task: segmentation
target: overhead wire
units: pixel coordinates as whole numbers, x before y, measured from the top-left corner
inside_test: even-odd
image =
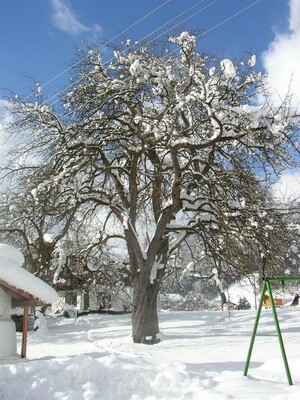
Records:
[[[224,24],[229,21],[237,17],[256,5],[262,1],[263,0],[255,0],[255,1],[241,9],[239,11],[224,19],[217,24],[196,36],[196,38],[198,38],[202,37],[216,29]],[[73,110],[63,115],[61,119],[63,120],[68,116],[75,112],[86,105],[90,103],[90,100],[85,103],[79,106]],[[197,11],[191,16],[180,22],[180,24],[191,18],[200,12],[201,11]],[[173,52],[168,53],[168,55],[172,54],[178,50],[171,51]],[[211,3],[215,3],[219,0],[215,0]],[[177,25],[173,27],[169,29],[174,29]],[[162,33],[165,34],[166,32]]]
[[[203,8],[195,12],[190,16],[179,22],[179,23],[165,31],[151,40],[149,42],[145,43],[145,40],[166,26],[170,24],[176,20],[201,4],[207,0],[198,0],[197,3],[187,9],[166,22],[158,27],[148,34],[140,39],[139,42],[144,43],[146,45],[148,45],[159,38],[163,35],[170,31],[174,29],[194,16],[198,14],[215,3],[220,0],[214,0],[209,4]],[[70,88],[83,80],[83,76],[67,86],[64,90],[57,93],[45,101],[46,105],[47,103],[50,108],[65,97],[59,98],[55,101],[50,104],[48,104],[52,99],[54,99],[60,95],[64,91]],[[88,56],[85,56],[77,62],[74,66],[78,65],[80,62],[85,60]],[[111,58],[105,62],[104,66],[110,63],[115,58]],[[116,39],[114,38],[105,44],[113,43],[111,42]],[[135,45],[128,46],[128,50],[134,46]]]
[[[214,30],[243,13],[257,4],[263,0],[257,0],[235,13],[220,22],[204,32],[196,36],[198,38],[202,37]],[[160,26],[142,38],[139,42],[142,42],[149,37],[177,19],[193,9],[202,3],[207,0],[200,0],[195,4]],[[195,12],[188,17],[180,21],[179,23],[165,31],[144,45],[148,45],[156,40],[170,31],[175,29],[177,27],[203,11],[214,4],[220,0],[215,0],[210,3],[201,9]],[[104,44],[103,46],[106,46],[111,43],[117,38],[125,33],[134,26],[161,8],[167,3],[172,0],[168,0],[160,6],[155,9],[150,13],[149,13],[135,23],[131,25],[126,29]],[[89,56],[87,55],[74,64],[57,76],[58,77],[64,73],[70,70],[81,62]],[[45,103],[46,105],[51,100],[60,95],[63,91],[60,91],[48,99]],[[65,88],[64,87],[64,91],[71,87],[80,82],[84,78],[81,78],[73,83]],[[61,100],[60,98],[49,105],[51,107]],[[106,61],[104,65],[108,64],[108,63],[114,59],[112,58]],[[49,83],[55,80],[57,78],[53,78]],[[133,46],[129,46],[128,50],[129,49]]]
[[[106,46],[113,42],[116,39],[123,35],[138,24],[143,21],[166,5],[173,0],[166,0],[165,2],[155,8],[133,23],[121,32],[105,43],[101,46]],[[74,63],[64,70],[43,84],[38,86],[41,90],[53,82],[72,69],[81,62],[82,62],[82,58],[80,60]],[[23,99],[23,101],[29,98],[31,96],[29,95]],[[85,58],[89,57],[87,55]]]
[[[263,0],[257,0],[252,3],[234,14],[227,18],[222,21],[211,28],[207,30],[203,33],[198,36],[201,37],[209,33],[213,30],[224,24],[229,21],[243,13],[257,4]]]
[[[164,35],[170,31],[174,30],[177,27],[190,19],[196,15],[202,12],[208,8],[209,7],[218,2],[220,0],[213,0],[213,1],[204,7],[199,10],[198,10],[188,17],[182,20],[177,24],[168,29],[145,44],[146,45],[148,46],[153,42],[163,35]],[[170,21],[173,21],[172,22],[180,16],[184,15],[187,11],[189,11],[194,8],[198,5],[202,3],[207,0],[199,0],[197,4],[191,7],[187,10],[183,12],[176,17],[162,25],[157,29],[159,30],[170,23]],[[62,98],[58,99],[54,102],[49,105],[50,107],[56,104],[59,100],[60,100],[67,96],[65,94]],[[141,39],[144,40],[148,37],[151,36],[152,33]],[[77,83],[81,82],[83,78],[80,78],[80,79],[75,82]],[[67,117],[72,112],[65,114],[64,117]],[[112,59],[107,62],[103,65],[105,65],[110,61],[114,59]],[[81,105],[83,106],[88,103],[88,102]],[[130,49],[131,45],[128,49]],[[76,111],[76,109],[72,111]],[[172,54],[172,51],[171,53],[168,54]],[[71,87],[72,85],[68,86]]]

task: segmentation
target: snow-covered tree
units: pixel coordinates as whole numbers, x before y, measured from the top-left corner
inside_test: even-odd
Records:
[[[68,232],[73,222],[78,207],[75,203],[73,208],[66,197],[63,201],[57,201],[60,194],[53,186],[44,187],[43,194],[37,195],[36,187],[42,182],[48,179],[50,174],[46,167],[44,169],[43,163],[32,166],[22,165],[18,163],[12,163],[13,167],[13,174],[10,176],[10,163],[7,169],[8,175],[12,178],[9,182],[9,188],[5,189],[0,198],[0,233],[2,240],[14,245],[22,250],[25,258],[27,268],[32,272],[49,281],[49,277],[52,266],[53,257],[58,245]]]
[[[129,276],[133,286],[132,321],[132,338],[137,343],[155,342],[159,327],[157,313],[157,295],[171,255],[188,236],[197,234],[216,258],[219,253],[217,243],[234,238],[243,242],[252,237],[258,249],[261,242],[264,252],[268,244],[267,236],[273,229],[270,219],[266,222],[269,211],[265,196],[261,195],[277,172],[292,161],[297,132],[286,101],[279,107],[273,107],[267,100],[263,74],[253,71],[253,56],[249,63],[237,64],[227,59],[219,62],[197,52],[195,38],[184,31],[180,36],[171,38],[169,50],[162,55],[144,46],[130,46],[114,52],[114,62],[104,64],[98,51],[90,50],[75,69],[74,85],[62,96],[64,111],[57,111],[39,102],[15,102],[15,123],[10,127],[24,137],[23,152],[47,153],[47,162],[52,174],[35,188],[37,199],[48,188],[60,193],[57,204],[67,202],[91,209],[102,218],[101,235],[103,242],[117,241],[125,243],[121,251],[126,251],[130,267]],[[223,251],[223,258],[230,253]]]

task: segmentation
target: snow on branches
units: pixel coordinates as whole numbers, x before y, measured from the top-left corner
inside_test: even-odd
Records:
[[[82,219],[96,220],[100,214],[105,222],[98,231],[104,230],[105,241],[122,239],[126,245],[131,278],[134,288],[133,310],[149,300],[147,290],[156,290],[165,273],[165,267],[173,251],[181,245],[185,239],[194,234],[199,235],[210,255],[223,253],[223,257],[232,257],[232,251],[224,252],[224,246],[237,243],[237,238],[248,239],[253,236],[258,249],[260,240],[264,249],[269,245],[265,227],[273,225],[258,217],[269,201],[268,182],[275,174],[294,161],[293,149],[297,148],[299,129],[286,101],[279,107],[273,106],[268,98],[264,75],[254,70],[255,57],[242,64],[226,59],[218,60],[197,52],[196,38],[186,31],[176,37],[172,37],[162,53],[144,46],[126,44],[124,49],[114,50],[115,60],[105,65],[97,50],[88,53],[75,68],[72,88],[65,94],[60,112],[26,104],[23,111],[19,108],[14,127],[19,132],[26,130],[35,134],[34,146],[25,148],[33,155],[45,154],[47,168],[37,185],[29,187],[38,205],[38,197],[45,191],[63,207],[57,209],[57,214],[69,204],[76,215],[80,214]],[[51,210],[55,215],[55,206]]]

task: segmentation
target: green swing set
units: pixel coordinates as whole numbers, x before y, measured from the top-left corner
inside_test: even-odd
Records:
[[[300,277],[263,277],[263,284],[261,296],[258,308],[251,339],[247,357],[245,366],[244,371],[244,376],[247,376],[251,358],[253,348],[256,336],[278,336],[279,343],[283,360],[288,381],[289,385],[293,385],[293,383],[288,363],[284,345],[280,327],[278,318],[276,310],[275,302],[272,294],[271,283],[277,282],[281,282],[283,286],[288,281],[300,281]],[[266,292],[268,292],[270,303],[275,324],[276,328],[277,335],[269,335],[261,334],[257,333],[258,326],[260,318],[263,305],[264,299]]]

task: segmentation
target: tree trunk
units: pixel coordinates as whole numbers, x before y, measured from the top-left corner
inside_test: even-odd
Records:
[[[159,341],[156,336],[159,332],[159,327],[157,311],[157,305],[159,289],[159,280],[156,279],[153,283],[146,283],[141,275],[142,274],[137,274],[133,283],[133,294],[132,317],[132,331],[133,341],[136,343],[140,343],[153,344]]]
[[[221,307],[222,311],[225,305],[226,303],[227,305],[227,301],[225,293],[222,291],[220,291],[221,303]]]

